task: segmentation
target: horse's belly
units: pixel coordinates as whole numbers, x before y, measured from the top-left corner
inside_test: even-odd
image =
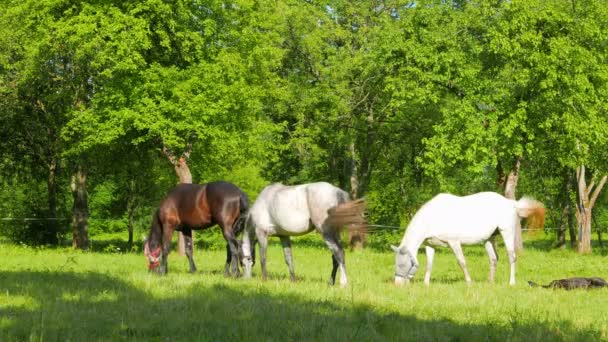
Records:
[[[438,234],[427,239],[427,243],[431,245],[438,246],[447,246],[449,242],[458,242],[463,245],[468,245],[479,244],[486,241],[492,235],[490,234],[480,233],[468,236],[464,234],[460,234],[456,233],[452,234]]]
[[[280,219],[275,221],[275,235],[300,235],[305,234],[311,231],[310,219],[308,215],[294,215],[289,217],[283,217]]]

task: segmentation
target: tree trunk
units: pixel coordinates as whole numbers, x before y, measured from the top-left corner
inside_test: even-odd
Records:
[[[570,248],[574,249],[576,247],[577,243],[577,238],[573,217],[572,210],[570,210],[568,217],[568,229],[570,240]],[[571,209],[571,207],[569,204],[569,208]]]
[[[76,171],[72,176],[71,183],[71,188],[74,202],[73,205],[73,218],[72,220],[73,232],[72,247],[85,250],[89,249],[88,228],[88,203],[86,187],[86,171],[81,167],[79,165]]]
[[[591,234],[592,212],[595,202],[607,180],[608,176],[603,176],[600,181],[594,189],[595,183],[595,177],[592,177],[591,183],[587,185],[585,174],[585,166],[581,165],[577,169],[578,197],[578,201],[576,209],[576,215],[578,226],[579,239],[578,240],[578,252],[581,254],[586,254],[591,253]]]
[[[179,179],[180,183],[189,184],[193,183],[192,182],[192,176],[191,172],[188,167],[186,158],[183,156],[179,158],[179,159],[174,165],[176,173]]]
[[[176,159],[172,152],[165,146],[163,146],[163,152],[172,164],[174,167],[180,183],[188,184],[192,184],[192,175],[189,168],[187,164],[187,160],[191,152],[192,144],[188,143],[184,152],[181,157]],[[183,234],[180,232],[178,232],[178,254],[181,256],[185,256],[185,240]],[[192,241],[194,241],[194,232],[192,232]]]
[[[129,193],[127,203],[128,225],[128,251],[131,251],[133,244],[133,221],[134,213],[136,208],[135,189],[135,184],[134,180],[130,180],[129,185]]]
[[[518,156],[513,167],[510,171],[507,177],[505,184],[505,197],[510,199],[515,200],[515,196],[519,173],[521,162]],[[521,227],[520,221],[519,220],[515,232],[515,250],[518,252],[523,250],[523,243]]]
[[[562,212],[561,216],[560,225],[557,236],[557,242],[556,247],[558,248],[562,248],[562,250],[565,246],[566,240],[566,233],[569,220],[570,212],[570,208],[569,204],[566,204],[563,209]]]
[[[590,209],[583,207],[579,209],[579,231],[578,252],[581,254],[587,254],[591,253],[591,215],[592,213]]]
[[[351,162],[350,189],[351,187],[350,196],[352,200],[359,198],[360,192],[360,184],[356,158],[355,145],[352,141],[349,146],[351,157]],[[349,242],[349,246],[353,249],[363,249],[366,238],[365,240],[365,235],[363,231],[357,230],[358,231],[349,230],[348,237]]]
[[[47,189],[48,217],[52,219],[47,222],[48,236],[44,239],[53,244],[60,242],[59,235],[58,237],[59,229],[59,222],[56,220],[57,216],[57,184],[56,180],[57,170],[57,162],[56,158],[52,158],[47,164],[48,168]]]

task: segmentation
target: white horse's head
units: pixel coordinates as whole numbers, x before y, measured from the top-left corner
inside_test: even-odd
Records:
[[[418,263],[412,255],[405,246],[398,247],[393,245],[390,246],[396,254],[395,263],[395,284],[399,286],[408,283],[412,279],[418,268]]]

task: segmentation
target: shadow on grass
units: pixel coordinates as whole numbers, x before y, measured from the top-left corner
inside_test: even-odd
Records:
[[[198,284],[183,287],[177,297],[166,298],[155,296],[124,281],[100,273],[40,272],[1,272],[0,277],[0,290],[3,296],[11,296],[15,305],[0,305],[0,339],[13,340],[43,339],[48,340],[222,340],[379,340],[564,340],[596,340],[600,337],[595,332],[578,330],[568,322],[544,322],[540,320],[513,321],[507,326],[460,323],[447,319],[421,319],[414,316],[376,311],[372,306],[307,300],[295,295],[284,294],[276,295],[263,288],[241,289],[218,285],[202,286]],[[150,278],[147,284],[152,287],[162,279]]]

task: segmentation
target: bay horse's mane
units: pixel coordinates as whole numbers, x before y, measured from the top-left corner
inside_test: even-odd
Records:
[[[149,237],[147,241],[151,249],[155,249],[161,244],[162,232],[162,225],[160,221],[159,213],[160,209],[156,209],[155,213],[152,220],[151,225]]]

